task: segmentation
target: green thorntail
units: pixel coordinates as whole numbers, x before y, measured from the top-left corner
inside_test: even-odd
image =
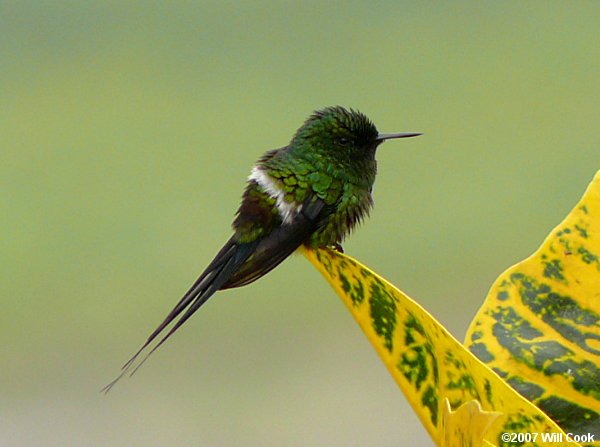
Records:
[[[242,286],[251,283],[269,272],[302,245],[311,248],[333,246],[340,250],[343,239],[368,213],[374,203],[371,194],[376,175],[375,153],[378,146],[388,139],[415,137],[420,133],[380,134],[372,123],[363,113],[338,106],[315,111],[297,131],[288,146],[266,152],[253,167],[233,224],[233,235],[188,291],[132,358],[124,365],[121,375],[105,388],[106,392],[132,366],[136,359],[173,321],[178,320],[146,356],[144,360],[162,344],[218,290]]]

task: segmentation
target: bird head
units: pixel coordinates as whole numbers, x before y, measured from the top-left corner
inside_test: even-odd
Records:
[[[376,149],[380,144],[389,139],[413,137],[422,134],[416,133],[399,133],[385,134],[379,133],[376,127],[369,118],[359,111],[338,106],[332,106],[314,112],[297,131],[292,140],[291,145],[308,146],[320,151],[326,151],[340,157],[353,159],[366,157],[373,158]]]

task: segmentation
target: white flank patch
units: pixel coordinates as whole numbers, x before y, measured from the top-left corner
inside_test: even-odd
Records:
[[[271,178],[260,166],[254,166],[248,178],[248,181],[255,181],[271,198],[275,199],[277,208],[283,223],[287,224],[291,223],[295,215],[301,211],[302,206],[295,203],[290,203],[285,201],[285,191],[277,185],[276,181]]]

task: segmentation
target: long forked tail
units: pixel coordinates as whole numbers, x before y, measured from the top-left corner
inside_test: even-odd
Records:
[[[292,223],[279,226],[270,232],[267,236],[248,243],[240,243],[233,237],[229,240],[189,290],[181,299],[165,319],[149,337],[137,353],[123,366],[120,374],[110,383],[101,390],[106,393],[128,372],[135,373],[154,351],[160,346],[219,289],[243,286],[252,282],[269,272],[300,246],[312,232],[316,230],[326,215],[332,211],[322,200],[309,197],[302,206],[301,210]],[[136,360],[184,310],[186,310],[171,328],[136,365]],[[252,255],[252,262],[246,262]]]
[[[100,391],[106,393],[124,376],[131,371],[131,376],[135,373],[156,349],[157,349],[187,321],[216,291],[220,289],[248,258],[254,251],[258,241],[252,243],[240,244],[232,237],[224,246],[188,291],[181,299],[158,327],[152,333],[141,347],[121,369],[120,374]],[[186,310],[165,335],[146,354],[141,361],[136,364],[138,358],[157,338],[184,310]]]

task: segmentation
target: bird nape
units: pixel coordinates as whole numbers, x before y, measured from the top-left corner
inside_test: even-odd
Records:
[[[191,287],[141,347],[122,368],[121,373],[101,390],[108,392],[128,371],[132,374],[218,290],[242,286],[251,283],[266,274],[302,245],[311,248],[328,246],[340,249],[342,240],[366,216],[373,205],[371,193],[376,174],[375,151],[380,144],[390,139],[413,137],[420,133],[403,133],[381,134],[365,115],[355,110],[334,106],[315,111],[296,132],[287,146],[266,152],[252,168],[233,225],[233,234]],[[136,362],[145,353],[140,362]]]

